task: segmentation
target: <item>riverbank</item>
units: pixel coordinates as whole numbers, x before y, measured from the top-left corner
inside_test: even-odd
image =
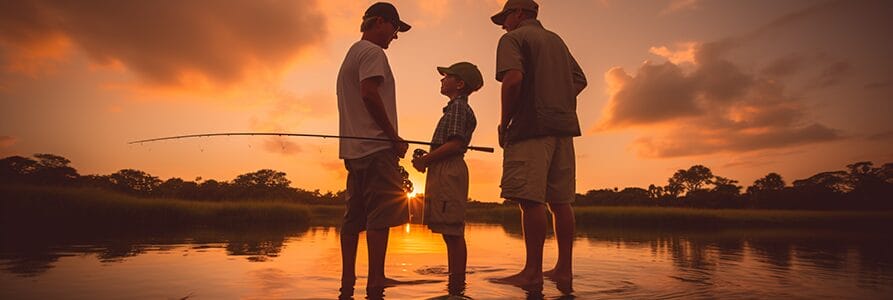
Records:
[[[343,215],[343,205],[308,205],[275,201],[196,201],[158,198],[139,198],[103,190],[78,188],[13,186],[1,186],[0,191],[0,209],[3,223],[10,226],[51,227],[59,226],[140,228],[195,225],[222,227],[250,227],[338,226]],[[893,224],[893,211],[804,211],[782,210],[705,209],[650,207],[574,207],[578,227],[648,228],[652,229],[669,228],[707,229],[764,227],[769,228],[833,228],[837,229],[856,228],[887,228]],[[511,227],[519,226],[520,212],[517,206],[497,206],[468,208],[467,219],[468,223],[482,223],[501,224]]]
[[[14,226],[21,229],[64,226],[83,227],[139,228],[189,226],[213,226],[239,228],[248,226],[255,227],[278,226],[309,226],[311,219],[311,210],[306,205],[285,203],[272,201],[228,201],[222,202],[200,201],[154,198],[140,198],[103,190],[82,188],[15,186],[1,186],[0,191],[0,213],[5,227]]]

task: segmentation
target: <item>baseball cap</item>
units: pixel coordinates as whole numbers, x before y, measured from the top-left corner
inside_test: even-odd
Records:
[[[508,13],[513,10],[518,9],[522,9],[534,12],[538,12],[538,4],[532,0],[508,0],[501,11],[491,17],[491,21],[498,25],[502,25]]]
[[[395,22],[398,28],[398,32],[405,32],[411,29],[410,25],[400,20],[399,15],[396,8],[392,4],[384,2],[378,2],[371,5],[366,11],[363,17],[364,18],[376,16],[381,17],[386,20]]]
[[[470,86],[472,91],[476,91],[482,87],[483,83],[483,78],[481,73],[478,68],[474,64],[467,62],[460,62],[454,64],[449,67],[437,67],[438,72],[442,75],[452,75],[456,76]]]

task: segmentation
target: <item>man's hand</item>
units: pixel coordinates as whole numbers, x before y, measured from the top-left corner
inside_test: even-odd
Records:
[[[498,143],[501,147],[505,148],[506,138],[506,129],[504,125],[499,123],[498,128]]]
[[[404,142],[403,138],[397,137],[393,143],[392,141],[393,150],[396,155],[401,158],[404,158],[406,153],[408,149],[408,143]]]

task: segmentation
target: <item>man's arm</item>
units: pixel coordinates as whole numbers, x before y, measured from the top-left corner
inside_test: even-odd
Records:
[[[513,69],[505,72],[502,77],[501,96],[501,103],[502,107],[501,116],[501,126],[507,126],[513,118],[517,108],[517,106],[520,101],[521,87],[524,74],[519,70]]]
[[[498,126],[498,141],[500,146],[505,147],[506,143],[506,130],[512,121],[520,101],[521,93],[521,87],[523,79],[523,74],[520,70],[512,69],[505,72],[502,77],[501,96],[501,105],[502,107],[500,124]]]
[[[573,79],[576,96],[577,94],[578,96],[587,85],[587,81],[582,69],[574,58],[574,57],[568,54],[571,58],[573,70],[572,69],[573,75]]]
[[[364,104],[371,116],[376,123],[390,139],[401,142],[394,142],[394,151],[400,158],[404,157],[409,145],[401,140],[397,133],[387,116],[379,91],[379,87],[384,78],[377,76],[364,79],[361,82],[361,93]]]

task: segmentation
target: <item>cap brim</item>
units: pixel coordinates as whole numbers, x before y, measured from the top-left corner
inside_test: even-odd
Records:
[[[450,68],[445,67],[437,67],[437,70],[440,75],[453,75],[452,71],[451,73],[449,69]]]
[[[398,31],[401,32],[405,32],[410,30],[411,28],[412,27],[408,24],[400,20],[397,20],[397,22],[399,26]]]
[[[504,10],[496,14],[491,17],[491,21],[497,25],[503,25],[504,22],[507,15],[507,13],[511,10]]]

